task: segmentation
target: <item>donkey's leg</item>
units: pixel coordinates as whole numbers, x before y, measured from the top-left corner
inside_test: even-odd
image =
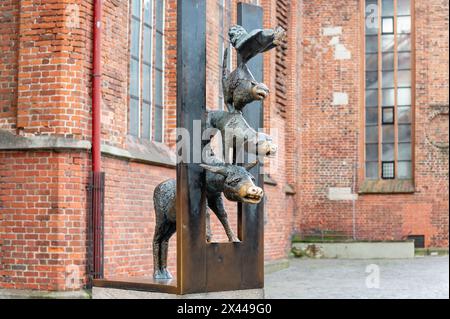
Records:
[[[155,232],[153,242],[153,250],[154,270],[154,278],[157,279],[161,276],[161,241],[163,225],[157,223],[155,230]]]
[[[166,231],[162,240],[161,245],[161,264],[160,268],[164,279],[171,279],[173,278],[167,268],[168,252],[169,243],[170,239],[172,236],[176,231],[176,223],[169,222],[167,226]]]
[[[219,196],[213,196],[208,198],[208,205],[213,211],[216,215],[222,224],[224,228],[230,242],[240,242],[239,238],[235,235],[229,223],[228,218],[223,202],[221,195],[217,195]]]

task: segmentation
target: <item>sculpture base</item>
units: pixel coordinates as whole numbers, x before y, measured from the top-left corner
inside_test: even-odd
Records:
[[[117,289],[107,288],[93,287],[92,292],[92,298],[95,299],[230,299],[264,299],[264,289],[243,290],[223,292],[207,293],[183,295],[179,295],[163,293],[150,292],[131,290]]]

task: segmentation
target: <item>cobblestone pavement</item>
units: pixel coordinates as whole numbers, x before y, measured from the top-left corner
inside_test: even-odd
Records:
[[[386,299],[449,299],[449,257],[419,257],[412,260],[317,260],[297,259],[291,260],[291,268],[266,276],[266,298],[271,299]]]

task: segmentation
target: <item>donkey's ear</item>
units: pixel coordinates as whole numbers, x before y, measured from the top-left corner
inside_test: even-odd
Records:
[[[248,171],[255,167],[255,166],[259,164],[259,160],[254,161],[256,162],[250,163],[245,165],[244,168]]]
[[[227,175],[227,170],[225,166],[213,166],[204,164],[200,164],[199,166],[208,171],[217,174],[219,174],[226,177],[228,174]]]

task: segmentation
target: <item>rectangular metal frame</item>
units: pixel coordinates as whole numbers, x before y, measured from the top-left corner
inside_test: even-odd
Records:
[[[170,281],[159,281],[152,278],[119,278],[107,280],[97,280],[93,283],[98,287],[102,287],[182,294],[188,294],[264,288],[264,248],[263,244],[264,204],[254,205],[239,205],[239,233],[242,239],[241,243],[207,243],[206,238],[206,213],[205,172],[199,165],[204,142],[198,140],[199,133],[195,123],[202,123],[203,129],[206,117],[206,0],[178,0],[177,77],[177,127],[185,130],[190,133],[189,140],[180,140],[179,143],[187,143],[186,153],[179,155],[177,169],[177,279]],[[258,6],[238,3],[238,22],[249,30],[263,27],[263,9]],[[244,114],[250,125],[257,129],[263,126],[263,113],[262,102],[257,105],[249,106]],[[262,57],[256,57],[250,64],[251,69],[257,79],[262,81],[262,73],[263,62]],[[255,176],[259,186],[263,187],[263,179],[260,174],[260,166],[251,171]]]

